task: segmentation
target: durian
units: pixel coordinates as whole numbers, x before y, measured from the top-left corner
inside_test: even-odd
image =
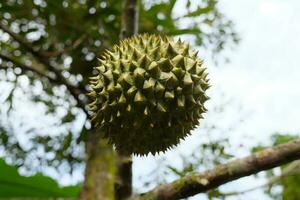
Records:
[[[164,151],[178,144],[180,140],[189,135],[191,130],[197,126],[203,114],[206,110],[204,104],[208,97],[205,92],[209,87],[206,69],[203,66],[202,61],[197,58],[197,51],[190,49],[189,45],[180,40],[176,41],[172,38],[146,34],[142,34],[123,40],[110,51],[106,50],[99,61],[99,66],[96,68],[97,72],[96,76],[90,78],[91,90],[89,94],[93,102],[89,105],[92,113],[92,122],[103,130],[105,138],[115,145],[116,149],[124,152],[142,155]]]

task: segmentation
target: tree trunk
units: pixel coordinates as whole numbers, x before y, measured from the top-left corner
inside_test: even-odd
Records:
[[[115,190],[116,198],[117,200],[121,200],[126,199],[131,196],[132,192],[132,160],[131,155],[125,152],[117,152],[117,160],[116,189],[115,187],[116,191]],[[134,35],[138,33],[138,0],[125,0],[123,3],[122,29],[120,37],[122,39],[133,36]]]
[[[91,131],[89,140],[87,144],[87,161],[85,175],[85,179],[82,190],[80,196],[80,200],[114,200],[114,194],[115,172],[115,154],[112,147],[108,144],[106,140],[100,137],[101,135],[100,133],[95,131]]]
[[[84,184],[80,196],[80,200],[111,200],[115,199],[120,200],[130,197],[132,193],[132,160],[130,155],[124,152],[118,152],[117,157],[115,162],[115,154],[111,146],[107,144],[107,141],[101,138],[99,132],[92,131],[90,134],[90,139],[87,145],[87,160]],[[120,38],[123,39],[138,33],[138,0],[124,0],[122,22],[122,30]],[[117,173],[115,173],[115,167],[117,167]]]

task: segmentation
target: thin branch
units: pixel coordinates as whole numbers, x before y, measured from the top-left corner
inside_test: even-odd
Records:
[[[33,46],[32,45],[17,34],[9,29],[9,28],[4,25],[5,24],[0,23],[0,29],[1,29],[12,37],[14,40],[18,42],[23,46],[31,53],[34,55],[36,55],[40,56],[40,55],[39,51],[35,50]]]
[[[116,184],[115,189],[116,199],[119,200],[125,199],[131,196],[132,192],[132,160],[131,155],[126,153],[127,152],[117,152],[117,159],[116,157],[117,165]],[[134,35],[138,33],[138,14],[139,16],[138,7],[138,0],[125,0],[123,4],[122,28],[122,31],[120,37],[122,39],[133,36]]]
[[[7,27],[4,24],[0,23],[0,29],[9,34],[12,38],[18,42],[32,54],[40,63],[44,65],[57,76],[57,80],[60,81],[61,84],[65,85],[68,90],[75,99],[77,101],[77,105],[88,115],[88,112],[85,106],[85,103],[79,98],[79,94],[86,93],[86,90],[80,91],[85,88],[81,86],[82,87],[77,88],[77,87],[70,84],[68,82],[58,69],[55,68],[49,61],[47,56],[42,53],[40,52],[42,51],[37,50],[29,43],[24,39],[17,34],[12,31]]]
[[[20,62],[15,59],[12,58],[6,55],[0,53],[0,58],[3,60],[10,62],[12,62],[15,66],[20,68],[25,71],[30,71],[42,77],[46,78],[50,81],[54,83],[58,84],[58,81],[54,78],[34,68]],[[0,68],[4,69],[8,69],[10,67],[3,67],[3,66]]]
[[[238,191],[232,192],[221,193],[221,196],[232,196],[239,195],[254,191],[258,189],[259,189],[270,186],[278,182],[284,178],[292,175],[296,175],[299,174],[300,165],[300,161],[298,160],[297,160],[288,165],[286,168],[282,169],[282,173],[278,176],[271,177],[267,182],[261,185],[248,189],[242,191]]]
[[[243,177],[255,174],[261,171],[267,170],[290,162],[296,160],[300,159],[300,139],[272,147],[244,158],[235,160],[223,165],[216,166],[215,168],[201,173],[195,172],[183,178],[177,180],[171,183],[162,185],[155,188],[153,190],[135,197],[133,198],[136,200],[166,200],[170,199],[174,200],[189,197],[215,188],[221,185]]]

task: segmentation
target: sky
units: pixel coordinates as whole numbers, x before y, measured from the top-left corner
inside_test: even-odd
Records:
[[[216,67],[209,57],[203,52],[205,63],[209,70],[212,87],[210,91],[211,100],[207,103],[208,110],[224,103],[226,99],[232,99],[234,105],[229,105],[222,114],[208,114],[202,124],[215,122],[220,127],[231,131],[224,134],[229,138],[235,156],[240,157],[247,156],[249,148],[258,144],[270,144],[270,136],[275,132],[299,134],[300,130],[299,116],[300,112],[300,56],[300,26],[299,22],[300,16],[300,0],[219,0],[219,8],[228,18],[232,19],[239,34],[241,41],[235,49],[226,51],[231,62]],[[146,176],[150,169],[154,162],[163,158],[176,166],[180,166],[180,159],[176,159],[181,154],[187,154],[196,148],[199,143],[207,142],[200,123],[200,127],[194,131],[192,136],[188,138],[175,149],[168,153],[157,157],[135,158],[134,171],[141,172],[134,176],[134,184],[139,185],[138,176]],[[225,191],[232,191],[248,189],[264,183],[266,180],[255,180],[251,178],[244,178],[221,187]],[[254,200],[258,198],[264,200],[269,198],[260,191],[253,191],[242,196],[232,197],[232,199],[245,199]],[[224,95],[220,97],[220,91]],[[201,195],[194,198],[199,199]],[[234,123],[238,123],[231,128]],[[216,137],[220,136],[219,132]]]

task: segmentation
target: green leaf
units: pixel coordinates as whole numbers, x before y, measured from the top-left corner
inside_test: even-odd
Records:
[[[21,176],[18,172],[16,167],[7,165],[4,160],[0,159],[0,198],[18,198],[23,197],[45,198],[62,197],[75,198],[79,195],[80,188],[79,186],[59,187],[59,185],[52,179],[39,173],[33,176],[28,177],[24,176]]]

